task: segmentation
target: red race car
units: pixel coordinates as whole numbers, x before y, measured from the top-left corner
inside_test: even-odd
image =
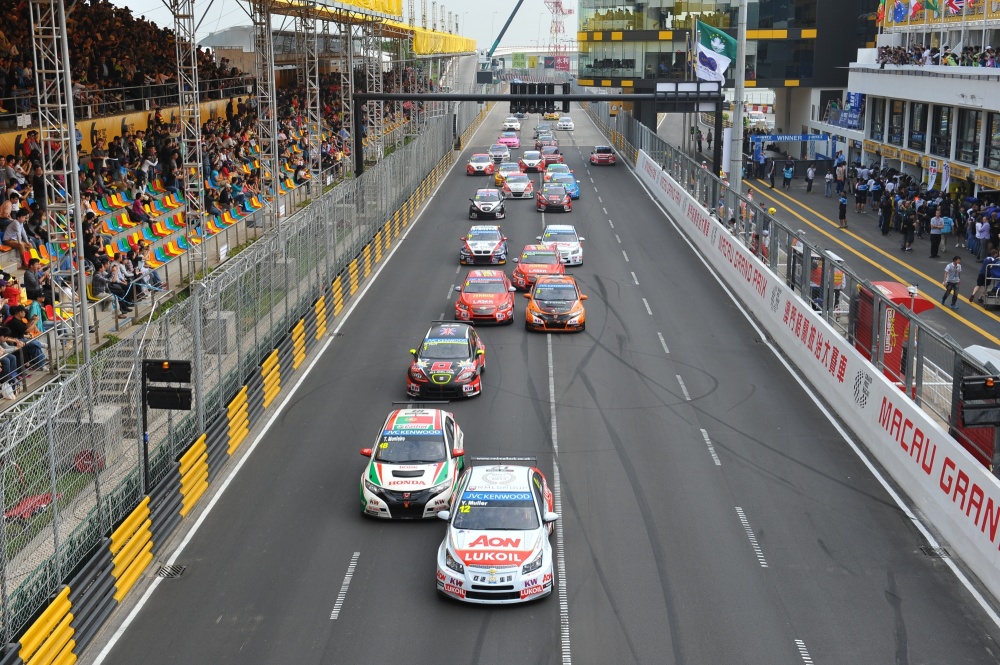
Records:
[[[542,188],[538,193],[536,200],[536,209],[539,212],[556,211],[572,212],[572,201],[570,195],[562,185],[544,184]]]
[[[513,259],[517,265],[514,270],[511,279],[512,284],[517,288],[523,290],[529,290],[539,276],[544,275],[560,275],[565,274],[565,268],[556,250],[544,245],[526,245],[519,256]]]
[[[594,150],[591,152],[589,162],[593,165],[616,165],[616,156],[612,147],[604,145],[605,146],[596,146]]]
[[[495,167],[493,160],[488,154],[483,153],[481,154],[473,154],[470,159],[467,165],[467,175],[493,175]]]
[[[509,324],[514,322],[513,311],[514,302],[513,293],[516,289],[512,286],[505,273],[500,270],[471,270],[462,285],[456,286],[455,290],[460,294],[455,303],[455,318],[461,321],[472,322],[491,322]]]
[[[541,154],[543,167],[547,167],[551,164],[560,164],[564,163],[564,157],[557,146],[547,146],[542,148],[540,152]]]

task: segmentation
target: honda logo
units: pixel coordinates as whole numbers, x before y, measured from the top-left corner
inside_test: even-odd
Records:
[[[407,499],[409,499],[411,494],[407,492],[405,493],[403,493],[403,497]]]

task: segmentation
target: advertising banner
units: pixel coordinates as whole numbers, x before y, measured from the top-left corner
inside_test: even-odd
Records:
[[[526,54],[522,52],[518,53],[512,53],[512,68],[517,69],[522,69],[526,68]]]
[[[863,355],[772,272],[647,154],[640,150],[635,171],[683,233],[688,236],[735,294],[752,310],[760,324],[845,423],[850,423],[855,434],[901,488],[915,508],[932,525],[994,595],[1000,594],[1000,576],[995,575],[1000,559],[1000,481],[970,455],[934,419],[908,399],[898,386],[867,361]]]
[[[555,65],[555,56],[545,56],[543,59],[544,69],[554,69]]]
[[[570,71],[570,57],[565,55],[555,56],[555,69],[558,71]]]
[[[534,55],[528,55],[528,69],[536,69],[538,66],[538,57]]]

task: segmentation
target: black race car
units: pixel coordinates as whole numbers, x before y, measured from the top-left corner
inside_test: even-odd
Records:
[[[410,350],[413,360],[407,373],[407,395],[415,397],[469,397],[480,394],[482,388],[481,376],[485,369],[485,348],[474,327],[466,323],[437,321],[432,324],[419,348]]]
[[[470,198],[469,219],[500,219],[505,217],[505,211],[504,198],[499,190],[494,188],[478,189],[475,198]]]

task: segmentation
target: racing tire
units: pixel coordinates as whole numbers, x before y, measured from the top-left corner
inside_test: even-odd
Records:
[[[513,315],[503,324],[506,325],[511,325],[514,323],[514,319]]]
[[[585,331],[586,327],[586,323],[584,322],[580,327],[578,332],[582,333],[583,332]]]
[[[525,325],[525,330],[530,331],[534,330],[533,329],[531,325],[526,320]]]

